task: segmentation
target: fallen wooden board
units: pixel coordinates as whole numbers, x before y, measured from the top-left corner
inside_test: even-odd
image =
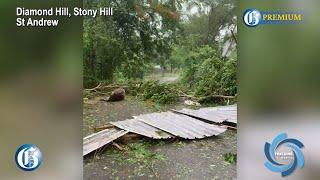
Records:
[[[109,123],[106,124],[101,126],[99,126],[93,127],[94,132],[98,132],[104,130],[105,129],[114,128],[115,126]]]
[[[211,124],[206,123],[188,116],[184,115],[182,115],[170,112],[164,112],[162,113],[154,113],[150,114],[140,115],[136,117],[135,118],[140,120],[150,125],[167,132],[176,136],[181,137],[187,139],[198,139],[212,136],[217,135],[226,131],[226,128]]]
[[[157,139],[166,139],[174,137],[174,136],[166,132],[154,127],[147,124],[137,119],[128,119],[128,120],[113,122],[111,122],[111,124],[119,128],[127,131],[145,136],[150,138]]]
[[[115,128],[111,128],[113,129],[106,129],[96,133],[92,134],[88,136],[83,139],[83,156],[84,156],[95,150],[100,148],[105,145],[126,134],[129,132],[127,131]]]

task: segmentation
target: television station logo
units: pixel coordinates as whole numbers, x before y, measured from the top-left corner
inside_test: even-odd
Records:
[[[249,27],[255,27],[259,25],[268,24],[293,24],[302,23],[304,15],[304,14],[300,12],[286,11],[260,11],[256,9],[250,8],[245,11],[243,15],[243,22]]]
[[[24,144],[18,148],[15,154],[15,161],[18,167],[23,170],[26,171],[31,171],[35,170],[41,165],[42,161],[42,154],[40,150],[36,145],[30,144]]]
[[[244,23],[248,26],[253,27],[257,26],[259,23],[261,19],[261,13],[257,10],[253,9],[250,9],[246,10],[243,16]]]
[[[267,160],[264,165],[267,168],[273,172],[276,172],[281,173],[281,176],[284,177],[288,176],[293,173],[296,168],[303,168],[304,166],[304,156],[302,152],[302,149],[304,146],[300,141],[296,139],[288,138],[287,134],[286,133],[282,133],[280,134],[274,138],[271,144],[267,142],[265,143],[264,150],[265,155],[267,159]]]

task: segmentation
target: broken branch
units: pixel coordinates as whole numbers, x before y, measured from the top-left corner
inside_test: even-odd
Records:
[[[121,151],[125,150],[118,144],[114,142],[112,142],[113,147],[114,146]]]
[[[97,89],[100,88],[101,84],[101,81],[96,87],[89,89],[84,89],[87,91],[92,91]]]
[[[94,131],[97,132],[102,131],[100,130],[108,129],[116,127],[115,126],[111,124],[106,124],[106,125],[95,127],[93,127]]]

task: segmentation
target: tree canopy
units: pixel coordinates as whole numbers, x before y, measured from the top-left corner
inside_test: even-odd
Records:
[[[127,1],[110,0],[101,2],[94,2],[88,1],[84,3],[85,8],[113,7],[114,15],[111,17],[104,17],[100,16],[95,18],[84,18],[84,33],[83,37],[84,45],[84,56],[85,82],[92,86],[92,80],[113,80],[113,74],[116,70],[120,70],[126,76],[132,78],[142,78],[143,74],[149,63],[160,60],[159,64],[163,63],[159,57],[168,57],[170,53],[170,45],[176,40],[180,25],[180,16],[179,9],[181,8],[180,4],[173,1],[162,2],[156,1]]]
[[[104,1],[85,1],[84,8],[113,7],[113,16],[100,16],[93,18],[86,17],[83,24],[84,30],[83,36],[84,48],[84,87],[93,87],[100,81],[114,82],[118,77],[129,79],[143,79],[156,65],[160,66],[163,70],[178,70],[181,75],[181,82],[188,86],[195,94],[208,95],[213,93],[217,94],[236,95],[236,49],[232,47],[236,44],[236,4],[235,0],[142,0],[121,1],[117,0],[108,0]]]

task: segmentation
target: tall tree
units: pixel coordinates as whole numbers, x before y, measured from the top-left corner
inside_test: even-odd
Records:
[[[125,76],[134,78],[142,77],[145,65],[156,59],[164,59],[162,58],[156,58],[161,56],[168,57],[171,50],[170,45],[175,39],[179,30],[180,20],[180,14],[179,10],[182,7],[179,1],[172,0],[168,1],[148,0],[129,0],[125,1],[113,0],[105,1],[85,1],[84,7],[87,8],[113,7],[114,16],[108,17],[84,18],[84,54],[85,78],[87,77],[89,81],[95,78],[101,80],[112,80],[114,71],[121,68]]]
[[[221,30],[231,25],[235,25],[236,23],[236,1],[234,0],[192,0],[187,2],[187,5],[189,9],[193,8],[197,8],[198,9],[199,17],[203,17],[201,18],[207,17],[207,25],[206,27],[208,28],[205,41],[204,43],[207,44],[211,44],[211,45],[216,43],[216,38],[219,34]]]

